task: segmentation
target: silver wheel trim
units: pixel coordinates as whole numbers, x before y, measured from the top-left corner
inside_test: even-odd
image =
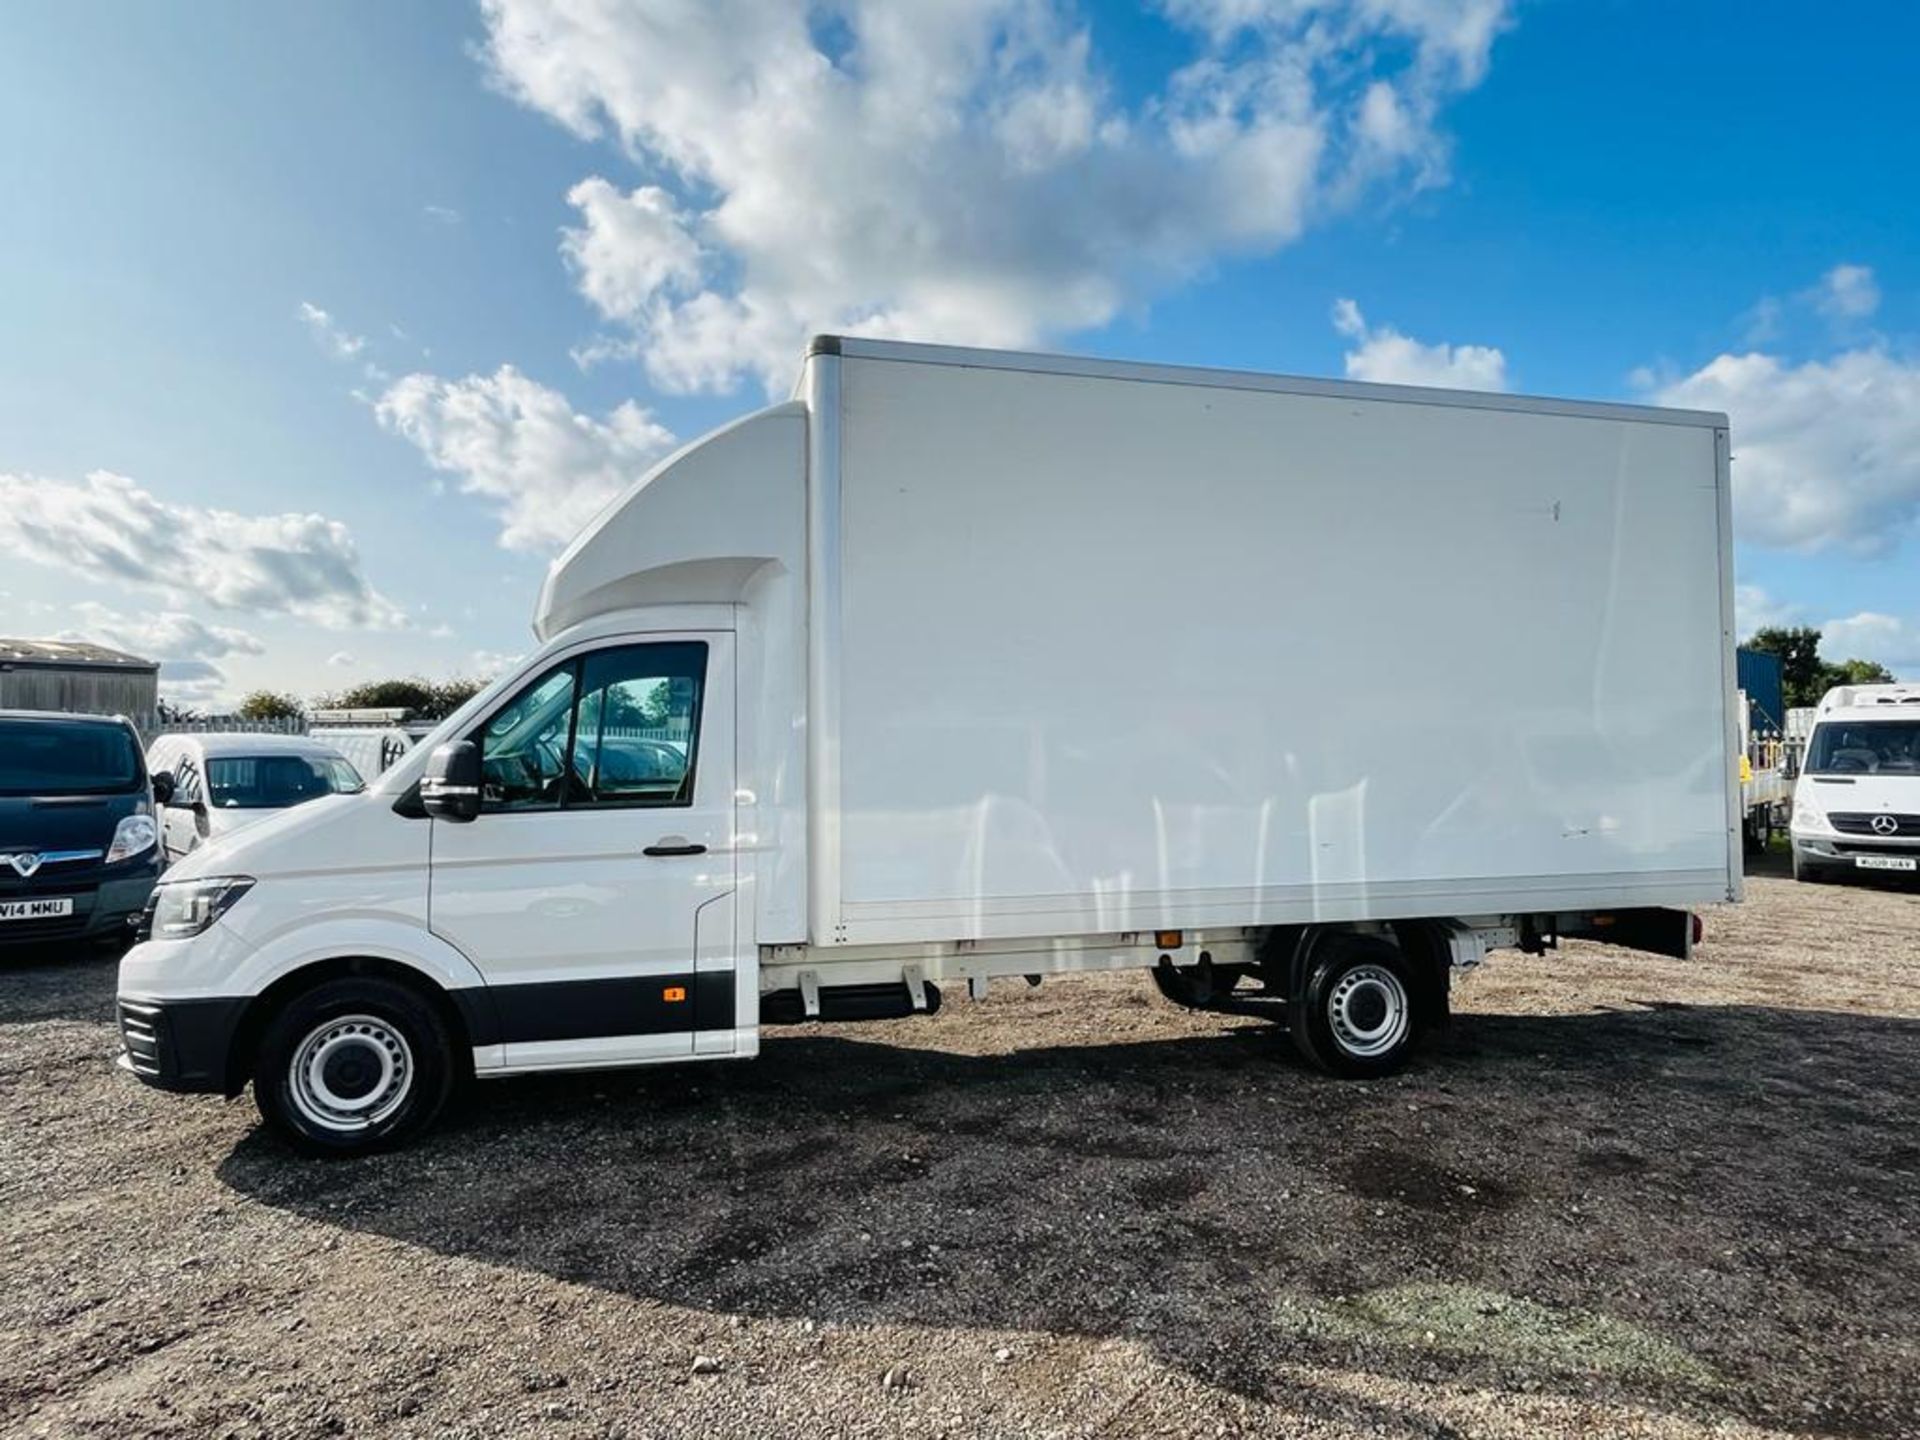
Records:
[[[1389,969],[1380,965],[1363,963],[1346,970],[1335,983],[1325,1004],[1334,1039],[1344,1053],[1359,1059],[1375,1058],[1390,1052],[1405,1039],[1410,1023],[1410,1004],[1403,981]],[[1356,1017],[1356,1003],[1365,1000],[1378,1005],[1383,1013],[1377,1021],[1363,1026]]]
[[[389,1022],[367,1014],[332,1018],[313,1028],[296,1048],[288,1072],[290,1096],[297,1111],[317,1128],[341,1134],[362,1132],[390,1118],[408,1098],[416,1074],[411,1050],[404,1036]],[[329,1087],[324,1073],[330,1059],[356,1051],[377,1067],[377,1082],[361,1096],[341,1097]]]

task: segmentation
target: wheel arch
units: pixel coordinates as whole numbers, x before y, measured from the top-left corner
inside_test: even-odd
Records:
[[[230,1097],[240,1093],[252,1073],[262,1037],[275,1015],[295,997],[332,980],[357,977],[379,978],[404,986],[432,1004],[449,1031],[457,1075],[470,1077],[475,1039],[495,1028],[490,997],[485,989],[449,989],[440,978],[420,966],[381,955],[345,954],[313,959],[282,974],[249,1000],[235,1027],[226,1058],[224,1091]]]
[[[1415,1023],[1422,1028],[1445,1024],[1450,1014],[1451,957],[1445,920],[1417,918],[1373,924],[1340,922],[1276,927],[1268,932],[1258,947],[1259,963],[1272,986],[1282,989],[1290,1004],[1298,1001],[1304,992],[1315,947],[1331,935],[1350,934],[1391,941],[1405,958],[1414,984]]]

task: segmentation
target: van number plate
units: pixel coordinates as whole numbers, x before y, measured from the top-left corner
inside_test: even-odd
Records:
[[[71,916],[73,909],[73,899],[68,897],[12,901],[0,901],[0,921],[17,920],[33,920]]]
[[[1920,865],[1920,861],[1915,858],[1871,855],[1855,856],[1855,864],[1859,868],[1894,871],[1915,871]]]

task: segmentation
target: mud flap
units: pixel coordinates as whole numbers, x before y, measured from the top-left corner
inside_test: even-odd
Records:
[[[1648,907],[1561,917],[1559,934],[1678,959],[1690,959],[1700,923],[1697,916],[1688,911],[1659,907]]]

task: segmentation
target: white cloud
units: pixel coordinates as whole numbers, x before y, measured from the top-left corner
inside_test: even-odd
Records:
[[[592,177],[575,185],[566,198],[582,214],[583,227],[564,231],[562,249],[574,269],[583,295],[606,317],[629,321],[644,321],[656,296],[671,286],[683,286],[699,281],[702,254],[672,196],[656,186],[643,186],[624,196],[604,178]]]
[[[195,598],[219,609],[261,615],[287,614],[327,628],[398,628],[406,622],[402,612],[368,583],[350,530],[343,524],[317,514],[248,515],[163,501],[125,477],[96,470],[79,482],[0,473],[0,552],[92,579],[148,589],[179,600]]]
[[[254,635],[242,629],[210,625],[185,612],[172,609],[134,616],[117,612],[98,602],[82,601],[72,607],[82,626],[68,638],[86,638],[154,660],[191,659],[214,660],[236,655],[251,656],[263,654],[266,646]]]
[[[301,301],[297,314],[317,343],[333,358],[343,360],[351,359],[359,355],[366,345],[365,337],[351,333],[340,327],[328,311],[307,301]]]
[[[1333,325],[1338,332],[1358,343],[1345,354],[1345,373],[1352,379],[1384,383],[1496,391],[1507,390],[1506,362],[1502,351],[1492,347],[1419,342],[1387,326],[1369,326],[1357,304],[1352,299],[1340,299],[1333,308]]]
[[[1779,626],[1788,626],[1798,623],[1799,607],[1776,600],[1761,586],[1754,584],[1737,584],[1735,588],[1736,634],[1743,641],[1760,629]]]
[[[634,402],[625,402],[601,420],[574,412],[564,395],[526,377],[509,365],[488,376],[473,375],[453,382],[426,373],[403,376],[376,403],[380,424],[411,441],[435,469],[459,476],[459,489],[494,502],[502,520],[501,544],[513,549],[538,550],[561,547],[610,499],[674,446],[674,436]]]
[[[1511,7],[1503,0],[1358,0],[1350,5],[1307,0],[1163,0],[1163,8],[1171,15],[1202,27],[1218,43],[1231,43],[1240,33],[1292,27],[1304,19],[1344,19],[1353,30],[1398,34],[1414,40],[1419,46],[1418,63],[1427,69],[1454,68],[1465,83],[1477,83],[1484,72],[1492,42],[1508,22]]]
[[[1855,658],[1876,661],[1897,673],[1908,674],[1920,668],[1920,625],[1889,614],[1870,611],[1862,611],[1847,617],[1828,620],[1822,627],[1821,652],[1824,658],[1836,662]]]
[[[1102,324],[1225,255],[1270,253],[1377,182],[1433,183],[1445,173],[1439,107],[1481,77],[1510,0],[1172,0],[1166,10],[1181,34],[1154,93],[1131,105],[1116,99],[1094,51],[1094,34],[1064,0],[978,0],[968,5],[845,0],[822,26],[819,8],[793,0],[731,0],[643,8],[613,0],[483,0],[489,64],[500,88],[586,137],[612,136],[651,180],[630,192],[590,177],[571,192],[581,222],[562,241],[582,293],[609,320],[631,328],[649,376],[668,390],[725,389],[747,374],[782,390],[810,330],[1015,346]]]
[[[1874,314],[1880,304],[1881,293],[1872,268],[1854,264],[1839,264],[1824,275],[1815,293],[1815,303],[1818,309],[1829,318],[1839,320],[1864,319]]]
[[[184,611],[169,610],[137,615],[122,614],[98,602],[84,601],[71,607],[79,623],[62,631],[56,638],[95,642],[160,662],[159,680],[162,694],[171,701],[196,705],[210,704],[228,692],[228,673],[214,662],[234,656],[259,656],[266,648],[252,633],[237,628],[209,625]]]
[[[1722,354],[1694,373],[1655,392],[1659,404],[1727,412],[1731,423],[1736,526],[1742,539],[1760,545],[1800,549],[1840,548],[1868,554],[1890,552],[1920,521],[1920,367],[1879,348],[1863,348],[1797,366],[1766,353]]]
[[[523,657],[521,653],[510,653],[480,649],[469,652],[464,673],[472,677],[491,680],[520,662]]]
[[[344,668],[351,667],[356,662],[353,654],[344,650],[334,652],[328,656],[325,663],[330,667],[337,668]]]
[[[463,215],[457,208],[434,204],[422,205],[422,213],[425,217],[446,225],[456,225],[462,222]]]

